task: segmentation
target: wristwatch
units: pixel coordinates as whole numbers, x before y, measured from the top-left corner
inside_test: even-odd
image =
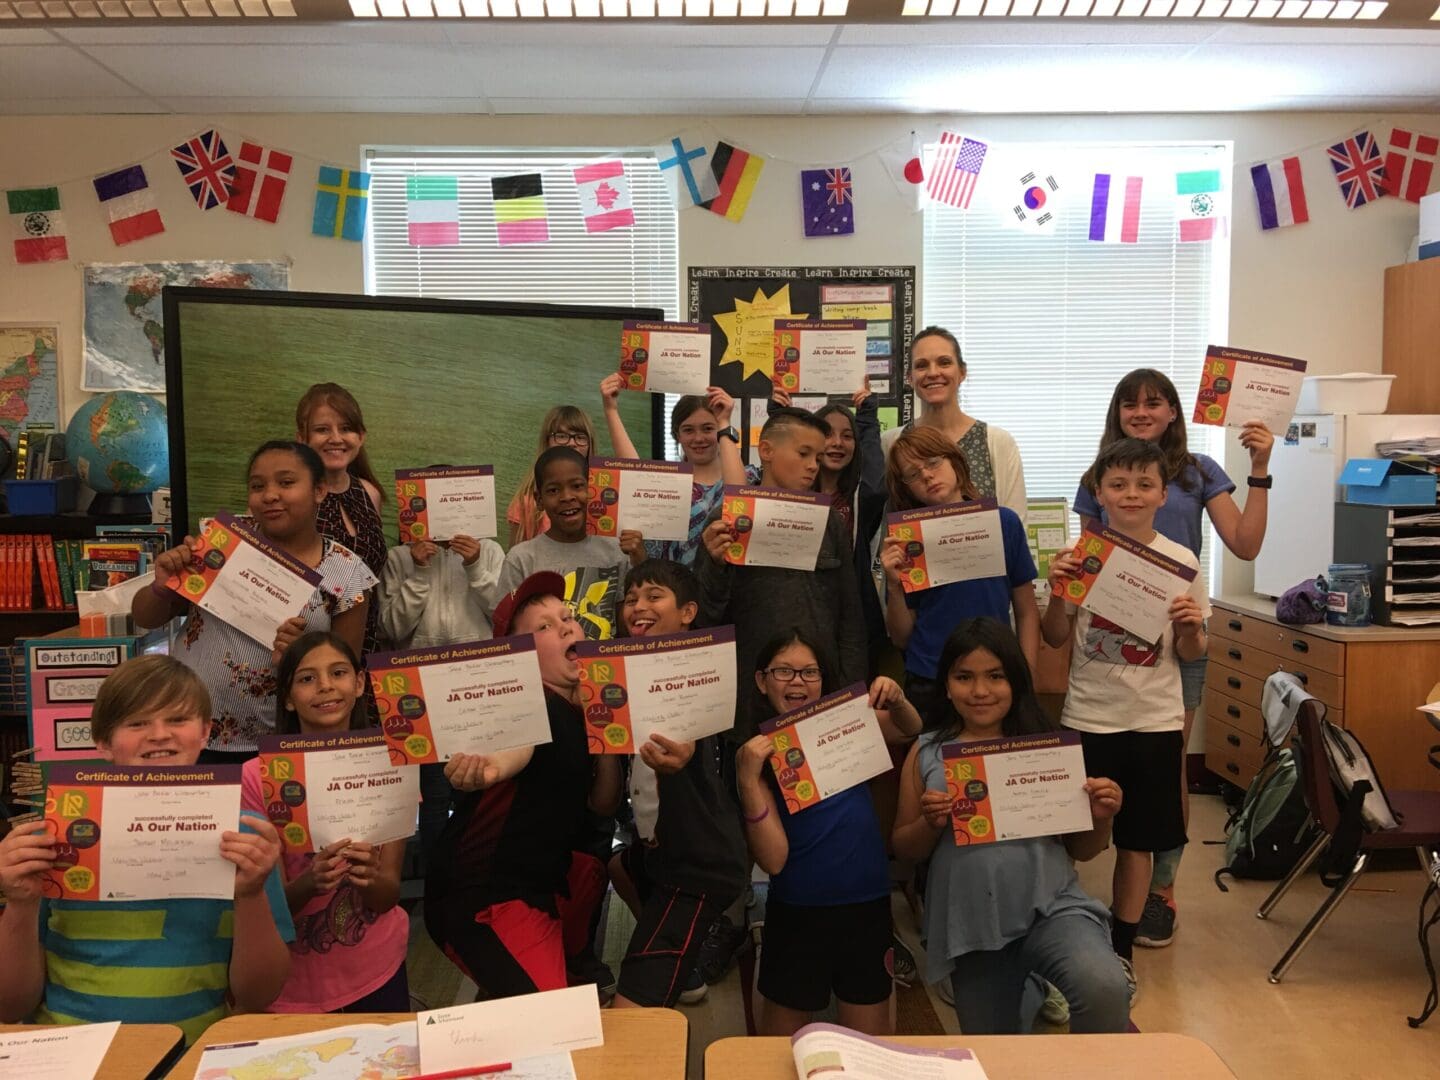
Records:
[[[1267,474],[1265,477],[1258,477],[1251,476],[1247,477],[1247,485],[1252,488],[1271,489],[1273,482],[1273,476]]]
[[[719,430],[717,433],[717,438],[727,438],[738,445],[740,442],[740,435],[737,429],[732,425]]]

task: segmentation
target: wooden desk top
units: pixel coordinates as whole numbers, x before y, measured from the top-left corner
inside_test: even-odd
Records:
[[[685,1080],[687,1060],[688,1022],[680,1012],[670,1009],[606,1009],[601,1013],[606,1045],[572,1053],[577,1080]],[[245,1014],[228,1017],[211,1026],[169,1074],[176,1080],[193,1080],[205,1045],[281,1037],[364,1023],[390,1024],[414,1018],[414,1013],[384,1014]]]
[[[1394,626],[1341,627],[1321,623],[1286,627],[1295,632],[1351,644],[1388,644],[1398,642],[1429,642],[1440,641],[1440,624],[1410,627]],[[1252,615],[1283,626],[1275,616],[1275,600],[1251,594],[1212,597],[1212,607],[1235,611],[1243,615]]]
[[[98,1076],[106,1080],[147,1080],[168,1057],[183,1046],[183,1034],[177,1026],[158,1024],[128,1024],[122,1024],[101,1064]],[[0,1034],[31,1031],[54,1025],[0,1025]]]
[[[1164,1075],[1169,1080],[1234,1080],[1233,1074],[1209,1045],[1185,1035],[1156,1033],[1111,1035],[943,1036],[895,1036],[895,1043],[925,1047],[962,1047],[972,1050],[990,1080],[1028,1079],[1047,1074],[1074,1080],[1116,1080],[1127,1077]],[[796,1074],[789,1039],[769,1037],[719,1039],[706,1049],[704,1068],[705,1080],[795,1080]]]

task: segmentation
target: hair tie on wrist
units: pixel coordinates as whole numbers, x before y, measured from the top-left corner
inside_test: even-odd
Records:
[[[754,824],[764,820],[770,814],[770,808],[767,806],[759,815],[752,817],[748,815],[744,815],[744,820],[748,823]]]

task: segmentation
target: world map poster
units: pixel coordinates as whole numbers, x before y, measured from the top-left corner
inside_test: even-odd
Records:
[[[284,262],[237,263],[210,261],[193,263],[93,264],[84,266],[84,357],[82,389],[97,392],[121,389],[164,393],[165,389],[164,332],[162,313],[162,289],[167,285],[195,287],[268,290],[289,290],[289,264]]]
[[[0,433],[11,446],[15,446],[17,433],[29,425],[40,424],[59,425],[58,328],[53,325],[0,324]]]

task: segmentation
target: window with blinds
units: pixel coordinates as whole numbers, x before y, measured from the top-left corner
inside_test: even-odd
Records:
[[[991,195],[992,206],[977,200],[967,212],[934,205],[924,211],[923,323],[948,327],[959,339],[967,368],[961,401],[966,413],[1010,431],[1021,448],[1028,496],[1073,499],[1080,476],[1094,459],[1113,387],[1124,374],[1138,367],[1156,367],[1175,381],[1188,422],[1207,344],[1227,342],[1229,231],[1209,242],[1179,243],[1176,173],[1217,168],[1228,185],[1232,156],[1228,145],[1065,146],[1004,147],[1006,159],[986,162],[979,196]],[[1137,243],[1102,243],[1089,240],[1094,174],[1144,178]],[[1008,208],[1023,190],[994,194],[1031,167],[1061,184],[1055,223],[1048,235],[1025,228]],[[1191,449],[1219,456],[1215,429],[1187,424]]]
[[[365,149],[366,167],[371,174],[370,207],[364,250],[366,290],[372,294],[579,305],[657,307],[674,319],[680,311],[677,216],[652,154],[607,150],[536,151],[466,150],[433,151],[377,147]],[[587,234],[573,177],[575,166],[618,157],[624,162],[636,220],[634,227]],[[540,172],[550,239],[545,243],[501,247],[498,242],[491,178]],[[448,246],[411,247],[407,227],[407,180],[412,177],[455,177],[458,185],[460,244]]]

